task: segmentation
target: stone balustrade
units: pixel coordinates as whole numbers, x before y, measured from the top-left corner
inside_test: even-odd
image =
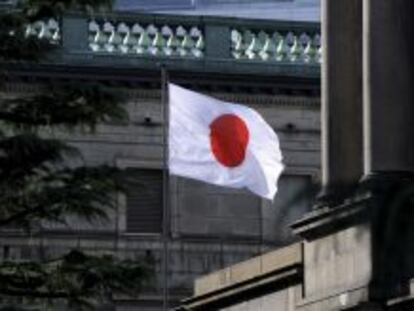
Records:
[[[115,22],[90,20],[88,26],[88,39],[89,47],[92,52],[101,52],[134,55],[145,55],[165,57],[204,58],[205,43],[204,25],[175,25],[133,22]],[[278,31],[276,22],[275,29],[270,31],[233,28],[228,33],[228,39],[230,47],[229,57],[238,60],[256,60],[272,62],[320,63],[321,58],[321,39],[319,31],[312,30],[306,31]],[[215,42],[207,43],[213,45]]]
[[[151,21],[142,20],[138,15],[135,19],[130,16],[124,20],[120,16],[113,21],[93,19],[88,21],[88,38],[89,50],[93,53],[106,53],[124,55],[189,58],[201,59],[205,57],[206,48],[216,47],[218,43],[226,45],[227,54],[220,56],[238,61],[255,61],[285,63],[318,64],[321,60],[321,38],[319,28],[313,23],[301,23],[300,27],[295,23],[291,23],[293,28],[289,30],[289,22],[267,21],[258,21],[236,19],[236,27],[231,24],[235,19],[229,18],[207,18],[189,19],[184,16],[179,17],[173,16],[170,21],[167,16],[160,22],[155,18]],[[207,28],[214,28],[216,33],[206,37]]]
[[[261,30],[257,32],[250,30],[232,29],[231,34],[231,49],[232,57],[238,60],[242,60],[246,59],[253,60],[258,60],[270,62],[285,62],[310,63],[319,63],[321,60],[321,38],[319,33],[305,32],[299,32],[289,31],[285,33],[277,31],[265,31]]]
[[[57,43],[60,42],[61,36],[61,29],[60,25],[56,19],[50,18],[51,19],[37,21],[26,26],[25,35],[28,37],[36,37],[42,39],[48,40],[53,43]]]
[[[144,68],[148,70],[158,70],[161,64],[172,70],[191,72],[224,72],[234,74],[282,75],[286,76],[318,78],[320,74],[321,48],[320,27],[318,23],[243,19],[239,18],[193,16],[142,13],[138,14],[108,14],[92,16],[80,13],[70,13],[59,19],[47,19],[35,22],[26,27],[26,36],[49,40],[60,48],[54,49],[47,62],[52,62],[84,66],[106,66],[110,64],[119,68]]]
[[[92,52],[103,52],[116,54],[141,55],[168,57],[203,58],[206,43],[214,46],[215,42],[205,42],[204,29],[206,25],[201,18],[200,23],[186,26],[178,24],[174,25],[150,23],[117,21],[115,22],[90,20],[88,26],[89,35],[88,39],[89,47]],[[321,37],[318,29],[303,30],[299,31],[286,29],[286,24],[283,30],[278,29],[278,22],[275,22],[272,30],[260,30],[260,20],[257,25],[252,29],[241,26],[234,28],[229,25],[227,32],[227,38],[230,50],[227,56],[238,61],[249,60],[256,60],[268,62],[289,62],[308,64],[321,62]]]
[[[196,25],[187,27],[180,25],[176,26],[135,23],[130,24],[123,22],[99,22],[91,20],[88,27],[89,31],[88,41],[90,50],[94,52],[99,52],[116,53],[134,55],[146,55],[170,57],[174,56],[183,57],[192,57],[199,58],[203,57],[204,51],[204,36],[202,30]]]

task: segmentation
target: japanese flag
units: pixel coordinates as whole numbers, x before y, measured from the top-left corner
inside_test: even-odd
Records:
[[[169,83],[169,99],[170,111],[169,134],[169,168],[171,174],[187,177],[213,184],[235,188],[245,188],[262,197],[272,200],[277,190],[277,181],[283,169],[282,158],[278,138],[273,130],[256,111],[242,105],[224,102],[183,88]]]

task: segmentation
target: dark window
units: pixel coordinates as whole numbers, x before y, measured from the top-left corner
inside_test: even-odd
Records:
[[[162,230],[162,170],[136,169],[128,169],[125,171],[126,191],[126,202],[127,206],[126,219],[126,228],[127,232],[136,233],[160,233]]]

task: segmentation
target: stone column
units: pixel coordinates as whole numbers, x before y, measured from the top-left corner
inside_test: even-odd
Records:
[[[368,175],[376,173],[409,172],[414,172],[414,70],[414,2],[405,0],[363,0],[364,22],[364,109],[364,173]]]
[[[370,196],[356,196],[345,204],[333,208],[314,211],[293,225],[294,231],[306,239],[304,246],[304,290],[306,302],[297,308],[302,311],[317,310],[380,310],[391,297],[396,303],[406,301],[410,289],[410,280],[414,275],[414,231],[413,227],[414,211],[412,200],[414,193],[414,144],[412,138],[414,134],[414,1],[402,0],[322,0],[324,28],[329,34],[324,37],[326,50],[323,79],[324,147],[324,181],[328,187],[346,185],[361,172],[361,163],[356,150],[361,153],[360,145],[354,146],[347,145],[358,136],[357,126],[361,123],[361,105],[364,113],[363,134],[364,173],[375,178],[366,178],[368,182],[360,184],[359,190],[361,195],[368,189]],[[360,32],[355,34],[357,43],[350,32],[356,28],[354,17],[359,16],[353,9],[359,4],[363,6],[363,106],[355,92],[362,84],[356,81],[361,73],[361,63],[348,55],[361,55],[353,49],[360,49]],[[403,308],[396,305],[389,309],[399,310]],[[342,52],[342,46],[349,54]],[[353,99],[359,100],[358,106]]]
[[[409,279],[414,276],[414,267],[413,262],[414,246],[412,242],[414,238],[414,232],[412,224],[413,214],[412,203],[414,178],[414,69],[414,2],[405,0],[363,0],[363,21],[364,66],[363,70],[364,94],[364,171],[368,187],[374,195],[370,209],[370,216],[372,236],[372,274],[370,296],[376,300],[403,295],[409,292]]]
[[[323,50],[322,77],[322,183],[323,189],[320,197],[321,203],[335,203],[350,194],[362,176],[363,169],[362,142],[362,0],[322,0],[322,28]]]

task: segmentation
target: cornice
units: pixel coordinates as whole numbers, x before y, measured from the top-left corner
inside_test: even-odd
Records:
[[[11,82],[32,83],[63,83],[71,81],[99,82],[107,85],[129,89],[140,89],[155,90],[160,89],[161,77],[160,68],[121,68],[107,64],[103,66],[77,66],[70,63],[60,64],[0,63],[0,67],[6,74],[6,79]],[[221,73],[212,73],[178,70],[169,72],[170,81],[201,92],[207,93],[258,94],[312,97],[320,98],[320,77],[304,77],[286,76],[276,72],[272,75],[248,74],[241,74],[225,72]]]
[[[226,93],[220,92],[208,92],[201,90],[199,91],[205,94],[229,102],[251,105],[264,105],[293,107],[305,107],[309,109],[314,109],[318,110],[320,106],[320,97],[284,95],[272,95],[256,93],[242,93],[244,92],[234,93],[238,90],[230,90]],[[136,89],[129,87],[130,88],[120,87],[119,89],[125,92],[130,99],[159,101],[161,96],[160,91],[150,87],[146,88],[142,87]],[[3,91],[10,93],[24,93],[41,91],[43,87],[41,83],[15,82],[10,82],[3,87]],[[243,91],[242,89],[238,89],[239,91]]]

